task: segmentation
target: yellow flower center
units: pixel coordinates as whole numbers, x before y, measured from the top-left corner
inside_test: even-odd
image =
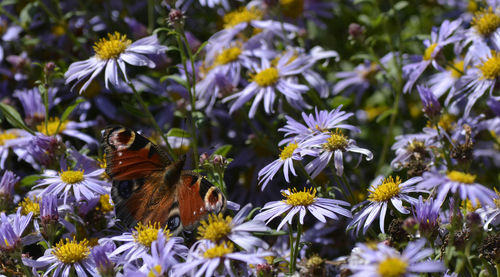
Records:
[[[422,152],[426,150],[424,141],[422,141],[414,139],[413,141],[408,144],[407,149],[410,152]]]
[[[279,73],[277,69],[272,67],[271,67],[261,71],[255,75],[251,77],[251,81],[256,82],[259,86],[263,87],[272,85],[276,83],[278,81],[279,77]]]
[[[494,187],[495,194],[496,192],[497,197],[493,199],[494,203],[495,203],[497,208],[500,208],[500,192],[495,188]]]
[[[500,25],[500,17],[494,13],[492,8],[490,6],[489,9],[476,12],[471,22],[471,25],[475,28],[477,32],[483,36],[488,36],[494,32]]]
[[[84,180],[84,173],[82,169],[82,171],[78,171],[68,170],[66,171],[64,171],[60,172],[60,177],[63,182],[67,184],[73,184],[78,183]]]
[[[323,148],[331,152],[335,151],[336,150],[344,150],[345,148],[348,144],[348,138],[342,134],[342,132],[338,129],[336,129],[336,133],[332,132],[329,138],[327,138],[327,142],[322,145]]]
[[[238,10],[227,13],[223,18],[223,27],[224,29],[231,28],[241,23],[245,22],[249,22],[253,20],[260,20],[262,17],[262,12],[255,7],[248,9],[244,8],[246,7],[242,7],[238,9]]]
[[[429,60],[433,58],[432,55],[433,54],[435,49],[437,45],[437,43],[433,43],[435,44],[432,44],[428,47],[426,49],[424,53],[423,58],[425,60]]]
[[[296,149],[298,148],[298,144],[296,143],[290,143],[285,147],[284,147],[280,154],[280,158],[281,160],[285,160],[291,158],[295,150]]]
[[[383,277],[395,277],[404,276],[405,273],[408,266],[408,263],[396,257],[390,257],[392,258],[388,258],[380,263],[378,267],[378,273]]]
[[[31,211],[33,214],[34,215],[39,215],[40,213],[40,209],[39,200],[35,198],[34,200],[30,199],[29,197],[25,197],[23,201],[19,203],[19,205],[21,208],[21,213],[24,215],[26,215],[30,213]]]
[[[58,37],[62,36],[66,34],[65,23],[61,23],[54,25],[51,29],[52,34]]]
[[[108,33],[108,39],[102,38],[97,42],[95,44],[93,48],[98,58],[105,60],[114,59],[118,58],[121,53],[123,53],[132,42],[131,40],[127,39],[126,35],[122,35],[117,32],[113,34]]]
[[[478,10],[478,2],[477,4],[476,0],[469,0],[468,2],[467,11],[472,13]]]
[[[242,51],[239,47],[232,47],[222,51],[215,59],[215,64],[218,65],[223,65],[234,61],[237,60]]]
[[[9,133],[3,132],[1,133],[0,134],[0,145],[4,145],[6,141],[18,138],[18,135],[16,133],[12,132]]]
[[[324,260],[319,256],[316,254],[312,256],[307,260],[306,267],[309,268],[314,268],[319,266],[323,264]]]
[[[463,204],[464,204],[465,208],[468,212],[473,212],[482,207],[478,199],[476,197],[475,206],[474,204],[470,199],[466,199]]]
[[[216,242],[223,238],[231,232],[231,227],[232,217],[228,216],[224,219],[221,213],[217,215],[209,215],[208,220],[200,222],[202,223],[198,228],[198,239],[207,239]]]
[[[52,136],[56,134],[58,134],[65,130],[67,125],[69,121],[67,120],[61,122],[58,117],[54,117],[56,118],[51,118],[48,120],[47,127],[44,122],[36,126],[37,131],[44,134],[48,136]]]
[[[149,221],[147,225],[143,225],[140,221],[136,227],[135,226],[136,231],[133,232],[133,235],[135,242],[139,243],[149,248],[151,245],[153,241],[157,240],[159,230],[163,230],[163,232],[167,239],[171,236],[170,232],[166,227],[162,229],[160,223],[156,222],[152,224]]]
[[[473,184],[477,176],[475,175],[462,172],[453,170],[447,173],[447,176],[449,180],[466,184]]]
[[[113,203],[112,205],[110,202],[110,195],[108,194],[103,194],[102,196],[101,194],[99,201],[99,205],[95,208],[98,210],[100,210],[104,213],[112,212],[114,209]]]
[[[460,61],[455,61],[453,64],[453,66],[447,66],[446,69],[451,72],[452,77],[456,79],[460,78],[463,74],[464,70],[465,72],[464,61],[462,60]]]
[[[396,176],[396,180],[394,180],[392,176],[387,178],[383,181],[381,185],[372,190],[367,190],[371,193],[368,197],[369,200],[375,202],[381,202],[390,200],[393,197],[399,194],[401,181],[399,176]]]
[[[484,79],[493,80],[500,76],[500,53],[496,52],[497,51],[492,51],[492,56],[481,65],[477,66],[477,67],[482,73],[481,79]]]
[[[58,243],[57,243],[55,249],[54,247],[53,253],[62,263],[67,264],[72,264],[77,263],[87,258],[90,253],[90,248],[88,245],[88,241],[85,239],[79,242],[78,243],[73,236],[73,240],[70,241],[67,237],[66,240],[62,240]]]
[[[288,17],[292,18],[296,18],[300,16],[303,12],[304,8],[304,0],[279,0],[279,2],[282,8],[283,14]]]
[[[304,191],[299,191],[295,188],[288,190],[289,194],[285,193],[287,192],[282,192],[282,195],[287,199],[283,200],[283,201],[289,205],[296,206],[306,206],[310,205],[314,203],[317,191],[315,188],[310,188],[308,189],[304,188]]]
[[[161,265],[157,265],[153,267],[148,274],[148,277],[154,277],[161,276],[162,269]]]
[[[234,244],[230,242],[224,242],[220,244],[206,250],[204,254],[204,258],[211,259],[221,257],[227,254],[233,253],[234,249]]]

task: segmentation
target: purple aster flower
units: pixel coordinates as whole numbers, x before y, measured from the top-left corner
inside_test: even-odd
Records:
[[[373,276],[373,277],[396,276],[402,276],[407,277],[416,276],[423,273],[444,272],[446,268],[441,261],[423,260],[434,253],[434,249],[424,248],[426,241],[424,238],[414,242],[410,242],[401,254],[394,249],[382,243],[377,244],[376,250],[362,244],[358,244],[362,251],[359,254],[361,258],[366,263],[362,264],[350,264],[347,266],[353,273],[353,277]]]
[[[85,239],[80,241],[76,241],[75,238],[71,239],[66,238],[57,243],[53,248],[50,248],[45,251],[44,255],[36,260],[26,258],[22,258],[24,264],[37,269],[42,268],[46,268],[43,276],[52,276],[56,277],[61,276],[69,276],[69,271],[74,270],[78,277],[93,276],[97,276],[98,274],[94,261],[90,256],[91,248],[88,241]]]
[[[335,133],[332,131],[329,133],[322,133],[317,135],[303,143],[303,147],[311,150],[316,158],[306,165],[305,170],[314,178],[319,175],[328,165],[333,158],[336,173],[339,176],[343,176],[344,168],[343,162],[344,158],[344,153],[357,153],[361,155],[364,155],[366,160],[369,161],[373,158],[372,152],[368,150],[357,146],[355,140],[351,139],[341,133],[340,129],[336,129]]]
[[[419,85],[417,87],[423,106],[423,111],[428,118],[432,120],[436,118],[440,115],[441,111],[441,106],[438,100],[431,90],[425,86]]]
[[[6,171],[4,172],[0,181],[0,197],[1,199],[0,210],[5,210],[5,206],[4,208],[2,208],[4,203],[6,204],[11,201],[14,195],[14,186],[20,179],[21,178],[17,176],[11,171]]]
[[[43,196],[41,201],[40,202],[40,216],[42,223],[48,223],[59,220],[59,214],[58,210],[57,197],[52,194],[48,194]]]
[[[433,94],[438,98],[439,98],[443,95],[449,90],[449,96],[454,95],[458,89],[462,88],[464,84],[461,79],[461,78],[467,70],[464,66],[464,60],[458,60],[456,59],[451,66],[447,66],[444,70],[436,73],[430,76],[428,83]],[[448,96],[445,103],[447,106],[450,100]]]
[[[307,114],[303,111],[302,115],[305,125],[297,121],[289,116],[285,116],[287,122],[285,126],[277,130],[285,133],[285,138],[278,144],[282,145],[293,141],[302,142],[321,133],[332,131],[334,129],[347,129],[353,132],[360,132],[359,128],[349,124],[343,123],[343,121],[354,115],[351,113],[346,113],[345,111],[341,111],[342,105],[339,105],[336,109],[329,111],[323,110],[319,111],[315,107],[315,113]]]
[[[96,268],[100,275],[101,276],[105,277],[106,276],[115,276],[114,263],[110,261],[107,255],[107,252],[110,252],[115,249],[112,249],[112,250],[105,246],[97,245],[91,250],[91,254],[92,258],[94,261]]]
[[[173,244],[173,249],[178,256],[185,256],[188,250],[187,247],[182,244],[183,240],[181,237],[172,237],[169,230],[161,227],[159,223],[149,223],[146,225],[139,223],[132,232],[126,232],[121,235],[110,238],[105,238],[98,241],[102,244],[108,242],[124,242],[111,253],[109,254],[109,258],[114,262],[118,264],[127,264],[142,257],[145,253],[150,253],[151,247],[153,242],[158,240],[159,236],[164,236],[166,240],[170,241],[171,240]]]
[[[27,89],[19,90],[15,91],[14,96],[18,98],[23,108],[25,116],[24,118],[25,122],[29,125],[36,125],[43,121],[46,115],[46,111],[43,102],[39,89],[36,87],[32,89]],[[54,98],[58,90],[55,88],[48,88],[48,97],[49,109],[60,102],[60,98]]]
[[[64,145],[61,140],[59,136],[47,136],[41,133],[36,133],[32,138],[27,147],[28,149],[27,154],[31,156],[35,162],[43,166],[47,167],[56,162],[57,154],[64,149]]]
[[[105,74],[105,86],[109,89],[108,82],[116,86],[120,85],[120,77],[118,72],[119,68],[126,82],[129,82],[126,71],[126,63],[136,66],[147,66],[151,68],[155,67],[155,63],[144,55],[151,54],[159,54],[166,51],[168,47],[160,45],[156,36],[154,35],[143,38],[132,43],[125,35],[116,32],[113,34],[108,34],[108,39],[103,38],[98,42],[96,42],[94,47],[95,55],[87,60],[72,63],[65,74],[66,84],[76,81],[72,88],[85,79],[88,79],[81,88],[80,93],[84,91],[104,68]]]
[[[269,246],[264,241],[253,236],[250,232],[265,232],[270,230],[263,221],[256,220],[256,219],[244,222],[246,217],[252,208],[252,204],[246,204],[234,217],[228,216],[224,218],[222,214],[214,215],[209,215],[208,220],[202,221],[198,229],[198,233],[199,239],[206,239],[215,243],[219,242],[223,239],[228,239],[247,251],[254,250],[256,247],[261,248],[266,248]]]
[[[290,171],[295,177],[296,175],[293,163],[294,163],[294,159],[298,161],[302,160],[304,155],[308,155],[312,154],[312,151],[303,149],[299,143],[290,143],[282,149],[279,158],[267,165],[258,172],[259,183],[262,185],[262,190],[264,190],[267,185],[273,178],[279,170],[283,167],[283,171],[286,182],[290,183],[289,176]]]
[[[500,225],[500,192],[495,189],[496,196],[493,200],[495,204],[495,206],[483,206],[477,209],[476,211],[481,217],[484,223],[483,227],[485,231],[491,231],[490,225],[491,226],[496,226]]]
[[[297,58],[292,60],[294,53],[290,51],[280,58],[277,64],[273,66],[270,60],[263,58],[260,66],[254,63],[252,67],[255,73],[249,81],[249,83],[243,90],[225,98],[222,102],[227,102],[236,99],[231,105],[230,110],[230,114],[243,106],[247,102],[254,97],[248,116],[253,118],[257,110],[258,105],[263,101],[264,105],[264,109],[267,114],[274,113],[274,104],[277,96],[276,92],[280,92],[290,105],[297,109],[301,109],[308,106],[301,95],[305,93],[310,89],[306,86],[298,83],[297,78],[290,78],[302,72],[307,64],[307,60]]]
[[[423,41],[426,48],[425,52],[420,61],[403,66],[403,71],[408,80],[404,87],[403,92],[409,92],[412,90],[413,86],[417,80],[429,65],[432,64],[435,69],[442,70],[441,66],[439,66],[436,60],[437,57],[440,53],[444,46],[455,43],[463,39],[463,30],[460,28],[461,22],[460,18],[454,21],[445,20],[439,28],[433,28],[431,35],[431,40]]]
[[[408,214],[411,212],[403,206],[403,201],[408,203],[414,205],[419,201],[409,195],[409,193],[418,192],[428,192],[426,191],[417,189],[414,184],[421,181],[422,177],[414,177],[404,182],[402,182],[398,175],[396,178],[390,177],[385,179],[380,178],[375,179],[370,186],[368,200],[356,205],[363,208],[355,214],[353,219],[346,229],[349,229],[356,226],[355,232],[357,235],[363,226],[363,233],[364,235],[374,220],[379,217],[379,221],[381,232],[385,233],[384,227],[387,210],[390,202],[396,210],[403,214]],[[357,208],[353,206],[353,210]]]
[[[205,273],[205,276],[237,276],[248,275],[249,265],[254,264],[260,264],[265,262],[264,257],[271,255],[273,253],[269,252],[260,251],[251,253],[241,252],[237,252],[232,242],[224,242],[219,244],[215,244],[207,240],[199,240],[191,248],[185,262],[173,266],[173,276],[182,276],[186,275],[193,276],[201,276]]]
[[[21,208],[19,208],[16,214],[8,218],[3,211],[0,215],[0,249],[3,251],[13,251],[24,245],[30,244],[35,241],[26,241],[27,237],[23,239],[23,234],[31,220],[33,213],[31,212],[26,215],[21,215]]]
[[[9,151],[12,149],[15,154],[19,157],[24,157],[26,154],[26,150],[25,148],[33,136],[28,132],[24,130],[20,129],[10,129],[8,130],[0,130],[0,169],[5,169],[5,161],[9,155]]]
[[[43,191],[39,194],[42,196],[48,194],[53,194],[64,199],[64,203],[66,204],[69,196],[74,196],[77,201],[86,200],[90,200],[99,195],[109,194],[110,188],[110,183],[101,179],[104,169],[95,170],[85,173],[85,169],[73,170],[66,168],[58,172],[51,170],[45,170],[43,176],[46,177],[33,188],[44,187]]]
[[[423,178],[418,185],[419,188],[428,190],[433,189],[437,189],[436,201],[441,205],[446,198],[449,192],[458,195],[463,200],[479,201],[484,207],[485,205],[496,206],[493,200],[496,196],[494,191],[480,184],[475,182],[477,176],[472,174],[455,170],[453,170],[444,174],[437,172],[427,172],[423,174]]]
[[[421,169],[412,168],[413,164],[410,163],[413,161],[420,161],[425,162],[426,167],[432,167],[434,155],[433,149],[440,147],[441,143],[439,141],[436,130],[431,128],[424,128],[422,133],[400,135],[395,138],[396,141],[391,148],[391,149],[395,151],[396,157],[391,162],[391,167],[397,170],[404,168],[414,169],[417,173]]]
[[[326,218],[330,218],[335,220],[339,220],[338,214],[348,217],[352,217],[351,212],[340,206],[350,206],[350,204],[344,201],[339,200],[322,198],[316,197],[317,190],[315,188],[305,189],[302,191],[297,191],[295,188],[282,191],[282,195],[286,198],[284,200],[268,202],[254,219],[264,221],[268,223],[275,218],[283,214],[286,214],[276,230],[279,230],[283,227],[285,223],[291,224],[293,219],[296,214],[299,214],[299,220],[302,225],[307,211],[308,211],[321,222],[326,222]]]
[[[500,117],[500,100],[496,100],[495,98],[491,97],[489,99],[488,97],[487,103],[489,107],[497,117]]]

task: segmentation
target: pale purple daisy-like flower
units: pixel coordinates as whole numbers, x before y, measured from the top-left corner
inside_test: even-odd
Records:
[[[434,250],[429,248],[423,248],[426,243],[426,239],[421,239],[414,242],[410,242],[401,254],[393,248],[388,246],[383,243],[379,243],[375,249],[373,249],[364,244],[357,244],[361,250],[359,254],[364,263],[360,264],[348,264],[347,266],[352,272],[354,277],[373,277],[396,276],[412,277],[423,273],[444,272],[446,269],[442,261],[434,261],[425,259],[434,253]]]
[[[287,120],[286,125],[277,130],[285,133],[286,138],[279,142],[279,146],[293,141],[302,142],[316,135],[336,129],[347,129],[353,132],[360,132],[359,128],[349,124],[344,123],[342,122],[355,114],[351,113],[346,113],[345,111],[341,111],[342,105],[339,105],[336,109],[329,111],[323,110],[318,111],[315,107],[315,113],[307,114],[303,111],[302,115],[305,125],[297,121],[293,118],[289,116],[284,116]]]
[[[438,100],[437,98],[430,89],[422,85],[418,85],[417,88],[420,97],[422,102],[424,115],[425,114],[431,120],[436,118],[440,115],[441,111],[441,105]]]
[[[29,143],[33,135],[26,131],[21,129],[9,129],[7,130],[0,130],[0,169],[5,169],[5,163],[9,155],[9,151],[12,150],[17,156],[21,158],[26,155],[26,150],[25,148]]]
[[[113,252],[109,254],[109,258],[114,262],[118,264],[126,264],[131,262],[140,258],[145,254],[149,253],[153,242],[158,240],[158,237],[163,236],[169,241],[171,240],[173,244],[172,249],[175,251],[176,255],[185,256],[188,250],[186,246],[183,245],[183,239],[180,237],[172,237],[168,229],[161,227],[159,223],[149,223],[146,225],[139,223],[132,232],[126,232],[120,235],[109,238],[104,238],[99,240],[100,244],[111,242],[124,242],[113,251]],[[151,236],[152,233],[156,233],[156,236]]]
[[[252,69],[256,72],[250,79],[248,84],[243,90],[225,98],[223,102],[235,100],[231,105],[230,109],[230,113],[232,113],[240,108],[246,103],[253,98],[254,99],[248,114],[250,118],[254,117],[259,104],[263,101],[264,105],[264,109],[267,114],[274,113],[274,104],[278,97],[277,92],[279,92],[287,101],[291,105],[298,110],[308,106],[301,95],[305,93],[310,89],[305,85],[299,84],[297,78],[290,78],[302,72],[307,64],[305,60],[299,58],[293,59],[294,52],[290,51],[280,58],[277,64],[273,66],[270,60],[263,58],[260,65],[254,64]]]
[[[349,206],[351,205],[347,202],[339,200],[316,197],[317,190],[314,187],[303,191],[298,191],[295,189],[290,189],[282,191],[282,195],[286,198],[284,200],[268,202],[254,219],[265,221],[268,223],[275,218],[281,216],[282,214],[286,214],[276,230],[279,230],[283,227],[285,223],[291,224],[294,217],[297,213],[299,216],[299,221],[302,225],[304,222],[304,218],[307,212],[311,213],[315,218],[322,222],[326,222],[326,218],[330,218],[335,220],[339,219],[338,214],[347,217],[352,217],[351,212],[340,206]]]
[[[100,195],[109,194],[110,188],[110,183],[101,179],[104,169],[93,170],[85,174],[85,169],[75,170],[63,169],[59,172],[51,170],[45,170],[44,175],[45,178],[33,188],[44,187],[43,191],[39,194],[42,196],[48,194],[53,194],[64,199],[64,203],[66,204],[69,196],[74,196],[77,201],[86,200],[90,200]]]
[[[336,132],[322,133],[317,135],[303,143],[303,147],[312,151],[316,157],[309,163],[305,167],[306,171],[314,178],[320,174],[329,164],[333,158],[336,176],[342,176],[344,172],[344,153],[357,153],[364,156],[367,161],[373,160],[373,155],[371,151],[357,146],[355,140],[351,139],[341,133],[340,129],[336,129]]]
[[[4,198],[3,199],[2,201],[8,201],[13,198],[14,192],[14,186],[20,179],[21,178],[17,176],[11,171],[5,171],[2,176],[2,177],[0,181],[0,197]]]
[[[428,83],[433,94],[438,98],[439,98],[447,92],[449,91],[449,96],[455,95],[453,94],[464,85],[461,78],[466,71],[464,65],[464,60],[455,59],[452,66],[447,66],[444,70],[431,75],[429,78]],[[446,106],[449,103],[450,97],[447,97],[445,102]]]
[[[107,252],[111,252],[115,246],[112,244],[108,244],[104,246],[98,245],[93,248],[91,252],[92,259],[93,259],[97,270],[100,274],[100,276],[113,276],[115,275],[114,264],[115,263],[111,262],[107,255],[108,255]],[[112,246],[108,248],[108,245]]]
[[[464,112],[465,117],[469,116],[471,110],[478,99],[488,92],[489,96],[499,101],[500,96],[494,96],[494,89],[500,76],[500,70],[498,70],[500,62],[500,53],[496,51],[500,50],[500,33],[494,37],[494,40],[499,46],[495,49],[490,48],[486,43],[476,43],[469,47],[468,53],[471,57],[472,67],[468,69],[463,77],[463,82],[465,85],[460,89],[449,95],[447,100],[452,99],[452,105],[460,101],[465,100],[466,104]]]
[[[80,61],[72,63],[65,74],[66,85],[76,80],[74,87],[83,80],[88,79],[80,89],[80,93],[84,91],[103,69],[105,72],[105,85],[108,89],[110,81],[115,86],[120,85],[120,77],[118,71],[120,70],[126,82],[128,82],[126,70],[126,64],[137,66],[147,66],[151,68],[155,67],[155,63],[144,55],[151,54],[159,54],[166,51],[167,47],[159,44],[156,35],[146,37],[133,42],[125,36],[116,32],[113,34],[108,34],[108,39],[103,38],[98,42],[96,42],[94,48],[95,52],[94,56],[84,61]]]
[[[419,188],[428,190],[433,189],[437,189],[436,201],[441,204],[447,197],[449,192],[458,195],[462,200],[479,201],[484,207],[485,205],[496,206],[493,200],[496,196],[494,191],[480,184],[475,182],[477,176],[472,174],[455,170],[451,170],[445,174],[437,172],[425,172],[422,177],[424,178],[418,184]]]
[[[428,200],[424,201],[422,196],[420,194],[418,203],[414,204],[413,211],[414,217],[419,224],[419,228],[420,232],[424,235],[429,235],[436,231],[439,226],[439,222],[438,221],[439,217],[439,213],[440,207],[434,202],[433,198],[429,198]]]
[[[124,276],[149,276],[170,276],[172,267],[180,262],[181,258],[185,258],[183,254],[181,257],[175,249],[177,241],[173,240],[169,240],[164,236],[158,236],[157,240],[152,242],[151,247],[150,254],[146,253],[142,255],[143,264],[139,269],[126,265],[124,269]]]
[[[495,190],[496,194],[496,196],[493,200],[495,204],[495,206],[483,206],[477,209],[476,211],[481,217],[484,223],[483,227],[485,231],[487,231],[491,230],[490,226],[496,226],[500,225],[500,192],[499,192]]]
[[[15,90],[14,96],[19,99],[23,107],[24,113],[24,120],[28,125],[37,124],[41,122],[45,118],[46,112],[45,108],[40,91],[36,86],[35,88],[31,89]],[[47,92],[48,101],[49,109],[56,105],[60,102],[60,98],[54,98],[58,91],[57,88],[49,88]]]
[[[286,182],[290,182],[289,176],[290,172],[295,176],[298,175],[295,173],[294,164],[293,166],[294,161],[301,161],[304,155],[311,155],[313,151],[303,149],[299,143],[290,143],[282,149],[279,158],[267,165],[259,171],[258,176],[259,182],[262,186],[263,191],[267,185],[273,178],[280,169],[283,168],[283,171]]]
[[[12,251],[23,245],[29,244],[34,241],[28,242],[23,238],[23,234],[31,220],[33,213],[31,212],[26,215],[21,215],[21,209],[20,207],[15,215],[9,216],[2,212],[0,215],[0,249],[3,251]]]
[[[353,220],[348,224],[348,229],[356,227],[355,232],[357,235],[363,226],[363,234],[366,232],[374,220],[379,217],[380,232],[385,233],[384,227],[385,223],[385,218],[390,202],[396,210],[403,214],[408,214],[411,212],[403,206],[403,201],[410,204],[414,205],[418,203],[418,200],[410,196],[409,193],[418,192],[426,192],[426,191],[415,188],[415,184],[423,179],[420,177],[414,177],[404,182],[402,182],[398,175],[396,178],[390,177],[385,179],[381,177],[375,179],[370,186],[369,190],[368,200],[364,201],[357,205],[359,207],[364,207],[355,214]],[[357,208],[353,206],[353,210]]]
[[[425,40],[424,44],[426,48],[425,52],[420,61],[403,66],[403,71],[408,80],[404,87],[403,91],[407,93],[411,91],[415,83],[428,66],[432,64],[435,69],[442,69],[435,59],[439,54],[445,45],[455,43],[463,39],[463,32],[460,26],[462,21],[459,18],[458,20],[452,21],[445,20],[439,28],[433,28],[431,35],[431,40]]]
[[[268,247],[267,243],[251,234],[251,232],[265,232],[270,230],[263,221],[257,220],[256,219],[244,222],[246,217],[252,208],[252,204],[246,204],[234,217],[228,216],[224,218],[222,214],[214,215],[209,215],[208,219],[201,222],[201,224],[198,228],[198,236],[203,239],[207,239],[217,243],[222,239],[226,238],[247,251],[251,251],[257,248],[266,248]]]
[[[402,169],[407,163],[413,159],[428,161],[428,166],[432,168],[434,154],[433,149],[441,146],[436,130],[431,128],[424,128],[422,133],[400,135],[395,138],[396,142],[392,145],[391,149],[395,151],[396,157],[391,162],[391,167],[398,170]]]
[[[56,277],[61,276],[65,277],[70,275],[70,271],[74,270],[74,271],[78,277],[94,276],[98,276],[94,261],[90,255],[91,249],[87,240],[85,239],[81,241],[76,241],[75,238],[71,239],[66,238],[66,240],[63,239],[52,248],[47,249],[42,257],[41,257],[36,260],[26,258],[22,258],[23,263],[28,266],[35,268],[33,269],[47,268],[42,276],[52,276]]]
[[[172,276],[238,276],[249,275],[249,265],[253,265],[265,263],[264,257],[272,255],[272,252],[260,251],[250,253],[246,252],[237,252],[234,246],[231,242],[223,242],[219,244],[215,244],[207,240],[199,240],[191,248],[185,262],[173,266],[173,272]]]

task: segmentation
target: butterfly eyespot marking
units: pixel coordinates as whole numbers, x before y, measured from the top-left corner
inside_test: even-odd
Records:
[[[170,217],[167,221],[167,225],[169,230],[173,231],[177,229],[179,227],[180,223],[180,217],[177,215]]]
[[[218,213],[222,208],[224,201],[223,196],[219,189],[215,187],[211,187],[207,192],[204,197],[205,207],[206,210]]]

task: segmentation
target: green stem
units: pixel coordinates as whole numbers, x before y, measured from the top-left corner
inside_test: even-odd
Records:
[[[293,229],[291,224],[288,224],[289,237],[290,253],[289,271],[289,274],[292,275],[295,270],[295,264],[291,262],[294,256],[293,238]]]
[[[184,69],[186,76],[191,105],[191,109],[188,113],[188,118],[190,122],[193,152],[193,160],[195,169],[198,169],[198,156],[196,126],[193,115],[196,111],[195,102],[195,85],[196,73],[194,63],[187,39],[185,39],[186,47],[186,51],[180,37],[185,38],[184,29],[178,28],[182,30],[177,30],[176,35],[179,51],[181,55],[181,59]],[[185,51],[189,53],[189,57],[191,61],[192,73],[192,80],[190,80],[189,75],[187,68],[186,55]]]
[[[160,135],[164,141],[169,155],[175,160],[177,159],[177,156],[171,147],[166,136],[159,126],[151,112],[150,112],[148,107],[135,87],[131,82],[127,82],[127,83],[132,90],[136,99],[140,104],[142,108],[145,112],[147,116],[150,120],[154,128]]]
[[[449,155],[448,151],[445,150],[445,147],[441,147],[438,149],[440,149],[446,161],[447,168],[448,170],[452,169],[450,168],[452,164],[451,159]],[[441,133],[438,122],[436,121],[434,121],[434,125],[437,131],[439,139],[445,144],[447,144],[446,141],[445,137],[441,135]]]
[[[147,4],[148,14],[148,32],[152,32],[154,28],[154,9],[155,1],[153,0],[148,0],[148,6]]]
[[[497,276],[500,276],[500,263],[496,263],[495,267],[496,267]]]
[[[296,270],[296,262],[299,252],[300,241],[302,230],[302,225],[298,219],[297,222],[297,237],[295,242],[295,246],[294,248],[291,244],[290,247],[294,249],[293,251],[293,255],[291,255],[290,262],[291,265],[289,274],[294,274]]]
[[[14,23],[19,26],[23,28],[24,31],[28,31],[28,28],[25,26],[21,25],[20,21],[13,15],[4,9],[2,5],[0,5],[0,14],[2,14],[6,16],[8,18]]]

